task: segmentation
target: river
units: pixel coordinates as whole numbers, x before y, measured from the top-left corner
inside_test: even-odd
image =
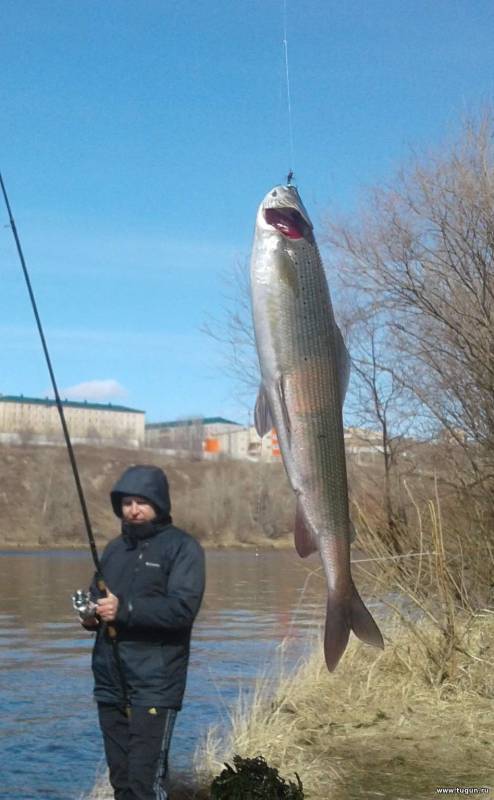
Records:
[[[77,623],[70,601],[73,590],[88,586],[92,571],[87,552],[0,552],[0,799],[15,800],[79,800],[92,786],[102,761],[102,744],[93,703],[90,658],[92,639]],[[207,552],[207,588],[203,606],[195,625],[186,697],[172,742],[171,767],[174,772],[187,772],[199,739],[211,723],[227,724],[227,711],[241,690],[249,690],[258,675],[276,667],[281,649],[288,665],[295,663],[324,617],[325,592],[317,561],[302,562],[292,551],[262,551],[222,550]]]

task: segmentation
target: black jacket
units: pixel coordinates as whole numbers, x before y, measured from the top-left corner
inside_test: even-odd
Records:
[[[177,709],[181,707],[185,686],[192,625],[203,597],[205,578],[203,549],[195,539],[169,522],[170,507],[167,484],[163,472],[155,467],[131,467],[115,486],[111,496],[115,512],[120,516],[120,498],[124,495],[140,495],[152,501],[158,512],[158,521],[140,526],[123,523],[121,536],[109,543],[101,558],[103,576],[109,590],[119,598],[119,608],[116,621],[118,648],[128,699],[132,705],[161,706]],[[100,626],[95,643],[92,662],[95,681],[95,697],[98,702],[123,703],[123,695],[120,676],[116,666],[114,650],[104,626]],[[94,584],[92,591],[98,594]]]

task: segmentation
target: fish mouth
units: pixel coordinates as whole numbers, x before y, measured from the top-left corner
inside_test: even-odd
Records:
[[[285,237],[292,240],[306,239],[310,239],[312,234],[311,229],[303,215],[295,208],[291,207],[283,208],[268,208],[264,209],[264,217],[267,224],[271,226]]]

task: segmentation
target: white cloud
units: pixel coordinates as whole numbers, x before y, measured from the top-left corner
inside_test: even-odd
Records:
[[[62,399],[97,401],[106,401],[127,396],[127,390],[117,381],[113,379],[103,379],[101,380],[93,380],[85,382],[69,387],[60,390],[60,395]]]

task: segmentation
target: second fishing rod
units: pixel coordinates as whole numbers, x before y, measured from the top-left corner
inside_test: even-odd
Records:
[[[96,573],[96,580],[98,588],[101,592],[108,592],[104,577],[91,523],[74,451],[70,436],[60,395],[33,289],[7,193],[2,175],[0,172],[0,186],[9,218],[9,223],[14,239],[36,324],[49,374],[69,458],[84,522],[88,541]],[[107,632],[111,640],[125,705],[128,709],[128,701],[125,678],[118,648],[117,629],[108,623]],[[84,598],[81,593],[76,593],[81,609]]]

